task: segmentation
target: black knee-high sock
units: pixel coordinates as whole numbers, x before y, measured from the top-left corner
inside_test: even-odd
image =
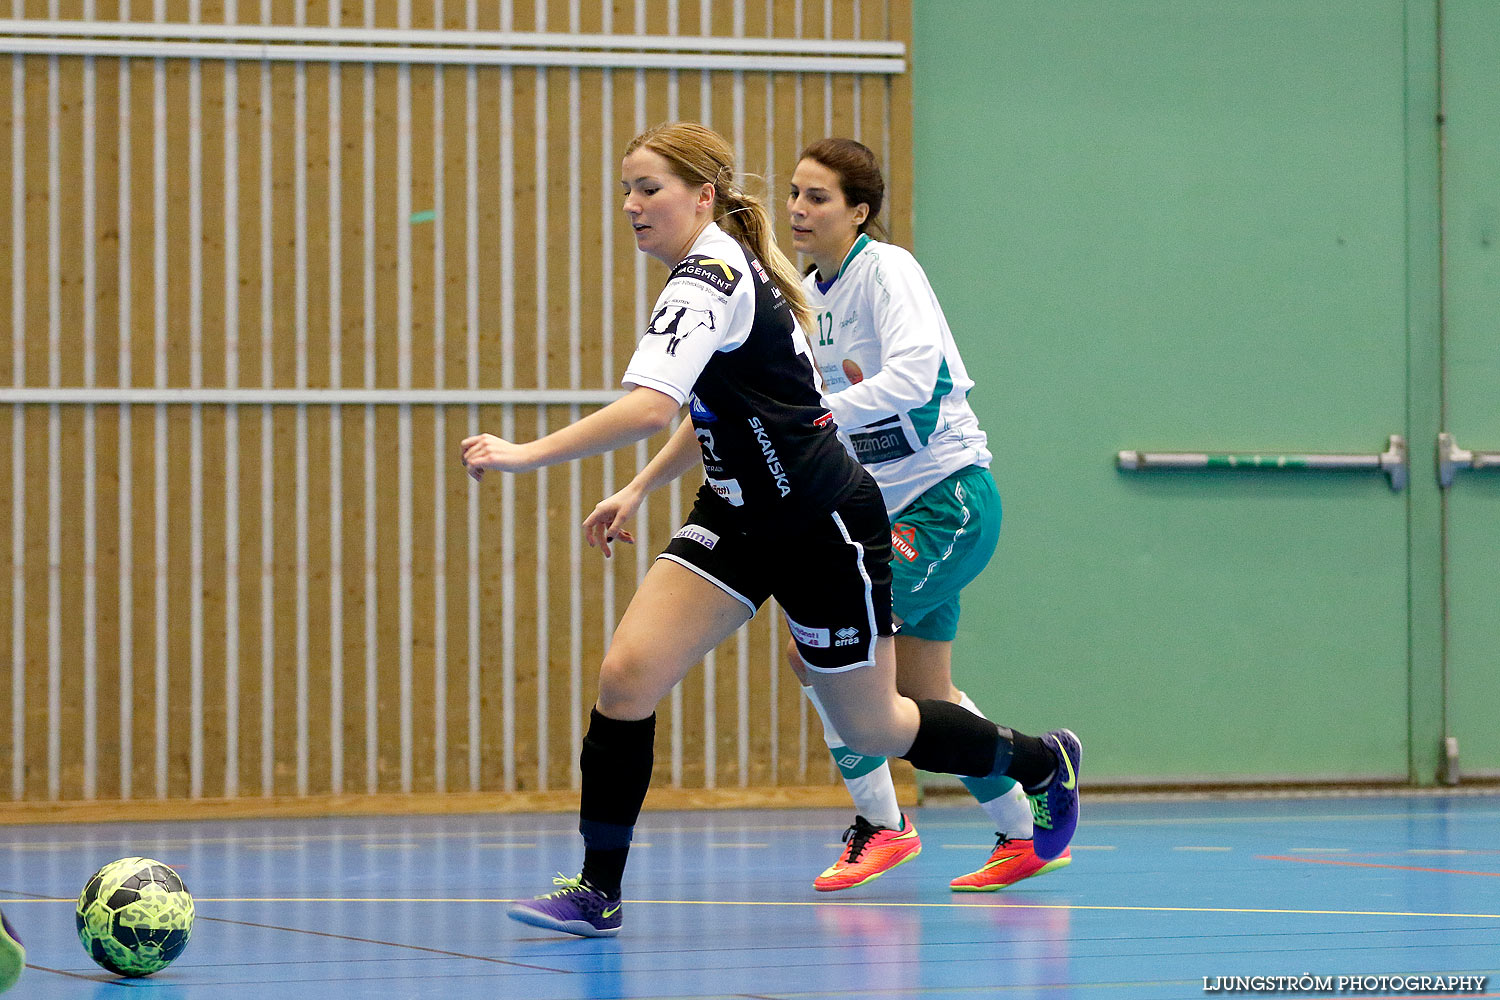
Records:
[[[978,777],[1005,775],[1012,778],[1029,790],[1044,784],[1056,767],[1055,757],[1039,739],[994,724],[954,704],[939,700],[916,699],[920,720],[916,738],[904,758],[922,770]]]
[[[955,704],[940,700],[916,699],[920,716],[919,727],[914,742],[903,758],[922,770],[976,777],[989,776],[995,769],[1002,743],[1001,732],[995,724]]]
[[[641,721],[612,720],[594,708],[580,757],[581,781],[580,831],[586,843],[582,878],[592,886],[611,898],[618,897],[633,830],[649,786],[654,759],[655,714]]]

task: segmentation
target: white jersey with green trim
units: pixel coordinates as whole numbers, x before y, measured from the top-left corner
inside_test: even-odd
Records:
[[[908,250],[861,235],[846,256],[834,281],[820,286],[815,271],[803,278],[815,319],[808,336],[837,426],[854,454],[877,480],[892,515],[949,475],[968,466],[989,467],[992,458],[985,435],[966,399],[973,387],[939,303],[920,265]]]

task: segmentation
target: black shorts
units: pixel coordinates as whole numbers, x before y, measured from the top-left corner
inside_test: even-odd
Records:
[[[751,525],[716,497],[700,495],[685,523],[658,558],[677,562],[744,603],[753,614],[768,597],[776,597],[805,663],[816,671],[839,672],[873,664],[875,636],[891,636],[890,529],[882,494],[867,472],[856,490],[831,512],[803,516],[800,520],[770,525]]]

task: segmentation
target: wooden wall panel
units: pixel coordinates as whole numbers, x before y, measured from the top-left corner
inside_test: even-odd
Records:
[[[22,801],[557,789],[575,788],[577,748],[612,625],[693,500],[696,476],[652,497],[637,520],[641,545],[606,561],[582,543],[579,523],[598,500],[620,488],[668,435],[612,455],[473,488],[458,463],[457,440],[480,429],[528,440],[589,412],[595,405],[118,405],[0,406],[0,468],[21,470],[22,491],[0,491],[0,524],[23,518],[23,547],[0,546],[25,586],[0,596],[0,765],[10,786],[14,690],[24,719]],[[0,77],[0,130],[25,125],[21,158],[0,141],[0,304],[20,314],[21,371],[0,348],[0,385],[249,388],[615,389],[666,271],[637,253],[619,214],[618,155],[634,133],[673,118],[702,118],[732,139],[749,189],[765,195],[785,240],[784,191],[798,149],[829,131],[860,136],[891,163],[887,220],[898,239],[909,230],[909,85],[905,77],[716,71],[206,62],[69,57],[12,59]],[[659,711],[657,784],[688,788],[828,784],[834,773],[783,655],[784,631],[769,608],[689,676]],[[478,29],[909,39],[909,4],[836,0],[825,24],[824,5],[783,0],[580,5],[578,24],[566,0],[477,6]],[[400,27],[400,3],[275,0],[270,23]],[[259,23],[259,5],[208,0],[199,20]],[[412,27],[466,27],[466,6],[450,1],[440,14],[417,8]],[[98,17],[148,19],[143,4],[100,2]],[[61,457],[89,451],[92,490]],[[478,642],[470,649],[471,576],[477,582]],[[171,0],[168,18],[188,19],[187,0]],[[13,674],[13,638],[25,662]]]

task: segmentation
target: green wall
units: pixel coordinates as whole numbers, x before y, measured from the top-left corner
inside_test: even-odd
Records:
[[[923,1],[914,6],[916,252],[939,294],[977,387],[970,398],[989,433],[1006,514],[1000,549],[986,574],[967,593],[954,674],[991,716],[1029,732],[1069,724],[1085,741],[1088,775],[1097,781],[1433,780],[1453,704],[1445,700],[1444,597],[1443,533],[1455,530],[1431,466],[1443,395],[1436,0],[1207,4],[1194,0],[1078,0],[1072,3]],[[1412,443],[1411,485],[1398,492],[1378,473],[1122,473],[1114,465],[1118,450],[1379,453],[1392,433]],[[1490,571],[1461,585],[1477,622],[1500,605]],[[1496,292],[1493,255],[1479,262],[1473,304]],[[1465,676],[1491,678],[1493,654],[1482,651]],[[1448,4],[1490,23],[1481,0]],[[1467,487],[1483,503],[1494,491],[1477,480]],[[1476,418],[1472,436],[1500,430]],[[1463,633],[1481,642],[1489,623]]]

